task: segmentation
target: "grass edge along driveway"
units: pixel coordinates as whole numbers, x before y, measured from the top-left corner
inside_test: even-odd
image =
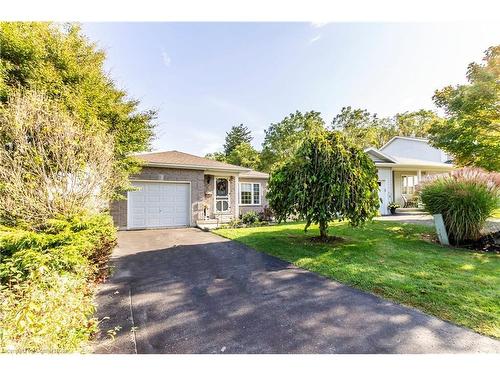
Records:
[[[308,239],[319,234],[318,226],[313,226],[304,234],[304,224],[295,222],[269,226],[231,229],[227,228],[212,231],[226,238],[241,242],[257,250],[280,258],[300,267],[349,285],[406,305],[415,307],[425,312],[495,338],[500,338],[500,258],[498,254],[475,253],[464,249],[448,248],[423,240],[424,236],[433,234],[433,228],[413,224],[373,222],[357,228],[350,227],[347,223],[331,223],[329,235],[341,236],[344,240],[338,243],[326,244],[312,242]]]

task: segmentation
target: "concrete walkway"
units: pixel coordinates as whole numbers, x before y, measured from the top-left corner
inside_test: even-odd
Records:
[[[400,212],[393,215],[389,215],[377,217],[373,220],[381,221],[410,223],[411,224],[417,224],[421,225],[434,226],[434,221],[433,216],[425,212],[421,211],[409,211],[405,212]],[[500,231],[500,219],[494,218],[489,218],[486,223],[482,231],[484,235],[485,234],[492,233]]]
[[[332,281],[251,249],[245,246],[193,228],[181,229],[119,232],[119,246],[114,253],[115,274],[102,286],[98,296],[98,318],[103,320],[101,324],[102,333],[95,343],[95,352],[102,353],[411,353],[500,352],[500,342],[422,313]]]

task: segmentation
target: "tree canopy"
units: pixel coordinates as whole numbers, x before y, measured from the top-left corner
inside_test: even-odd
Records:
[[[324,122],[319,112],[312,111],[304,113],[297,111],[285,117],[282,121],[276,123],[272,123],[265,132],[265,138],[263,143],[263,147],[261,155],[261,170],[268,172],[276,165],[286,160],[294,154],[300,143],[307,135],[319,130],[324,129]]]
[[[446,113],[446,120],[441,123],[436,123],[430,128],[431,142],[434,146],[438,147],[453,155],[455,163],[462,166],[476,166],[492,171],[500,171],[500,45],[490,48],[485,52],[484,64],[472,63],[468,66],[467,75],[468,84],[449,86],[436,91],[433,98],[437,106],[444,109]]]
[[[229,156],[234,149],[239,145],[243,143],[250,143],[253,138],[250,131],[247,126],[241,124],[236,126],[232,126],[229,132],[226,133],[225,142],[224,147],[223,145],[225,155]]]
[[[70,114],[85,127],[90,134],[101,130],[113,137],[115,160],[114,164],[115,174],[120,177],[121,185],[125,186],[129,173],[137,171],[137,163],[127,154],[147,150],[153,135],[153,120],[156,114],[154,110],[139,112],[139,101],[128,98],[126,92],[117,88],[113,81],[104,71],[105,52],[99,49],[82,34],[80,26],[76,24],[59,25],[54,23],[38,22],[0,22],[0,102],[5,103],[14,90],[20,87],[26,89],[34,89],[61,103]]]
[[[292,157],[283,164],[272,171],[269,183],[267,198],[279,222],[295,216],[306,221],[305,230],[313,223],[319,224],[321,239],[326,239],[328,231],[328,223],[333,220],[347,220],[354,226],[358,225],[375,216],[379,205],[378,192],[378,180],[376,168],[373,162],[362,149],[356,146],[340,132],[323,130],[312,133],[303,141]]]
[[[434,111],[422,109],[417,111],[411,112],[398,113],[392,117],[385,117],[381,118],[365,109],[354,109],[350,106],[342,108],[341,112],[335,116],[332,122],[332,129],[340,131],[363,148],[372,147],[379,148],[395,136],[427,137],[429,129],[432,124],[441,120]]]
[[[260,165],[260,154],[249,142],[244,142],[236,146],[225,159],[227,163],[241,166],[254,169],[258,169]]]
[[[253,137],[247,126],[241,124],[237,126],[234,126],[226,133],[225,142],[223,146],[224,152],[215,152],[206,154],[205,157],[211,159],[254,169],[258,169],[260,165],[260,154],[250,143]]]
[[[364,109],[354,109],[349,106],[342,108],[340,113],[335,116],[332,122],[332,129],[340,131],[348,138],[356,142],[360,146],[365,148],[371,146],[379,148],[390,139],[394,133],[393,124],[387,119],[380,118]]]

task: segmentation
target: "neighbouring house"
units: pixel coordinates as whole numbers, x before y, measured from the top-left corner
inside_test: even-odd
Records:
[[[127,200],[112,201],[110,211],[115,223],[120,229],[136,229],[193,226],[204,228],[215,228],[221,223],[227,222],[250,210],[261,212],[267,204],[266,197],[268,174],[177,151],[144,153],[135,156],[144,163],[140,173],[131,177],[131,183],[137,189],[127,192]]]
[[[366,149],[365,152],[370,156],[377,166],[380,190],[379,191],[381,204],[380,209],[380,213],[384,215],[388,214],[388,204],[392,202],[397,202],[402,207],[408,207],[414,205],[415,199],[415,188],[424,177],[429,175],[448,172],[454,168],[449,156],[441,150],[430,145],[427,139],[419,138],[396,136],[379,149],[371,148]]]

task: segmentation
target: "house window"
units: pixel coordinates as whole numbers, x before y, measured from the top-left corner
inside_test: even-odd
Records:
[[[415,175],[411,176],[402,176],[402,194],[409,195],[410,195],[414,194],[416,185],[418,184],[418,177]]]
[[[261,183],[240,183],[240,205],[260,205],[260,197]]]

